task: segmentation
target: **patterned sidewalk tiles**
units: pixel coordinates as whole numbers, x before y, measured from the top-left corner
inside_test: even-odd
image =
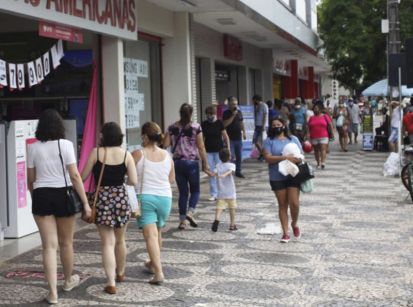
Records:
[[[316,170],[315,192],[301,195],[300,226],[303,234],[300,241],[291,240],[288,244],[279,244],[280,234],[261,235],[256,232],[268,223],[278,224],[277,208],[275,198],[269,187],[266,164],[252,161],[244,163],[246,179],[237,179],[238,207],[237,217],[238,231],[228,231],[228,213],[224,214],[217,233],[209,231],[214,218],[215,204],[206,200],[208,188],[205,179],[202,184],[202,197],[195,216],[199,224],[197,229],[177,230],[178,216],[175,196],[174,211],[164,232],[164,245],[162,256],[166,281],[162,286],[152,286],[147,283],[151,276],[144,272],[142,263],[147,256],[141,232],[133,222],[128,225],[127,242],[128,248],[126,282],[118,285],[118,294],[112,296],[103,292],[105,277],[101,263],[99,236],[93,226],[89,225],[80,229],[75,235],[75,270],[81,277],[81,286],[68,293],[59,290],[59,306],[347,306],[413,306],[413,224],[413,206],[400,187],[400,178],[383,178],[382,167],[387,155],[382,153],[355,151],[346,154],[332,150],[325,170]],[[0,306],[48,306],[43,300],[48,291],[42,272],[41,248],[36,248],[0,265]],[[308,156],[310,162],[314,157]]]

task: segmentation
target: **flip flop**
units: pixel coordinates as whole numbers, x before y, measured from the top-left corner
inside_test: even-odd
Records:
[[[181,221],[178,227],[179,230],[185,230],[186,228],[186,224],[183,220],[182,223]]]
[[[234,231],[238,230],[237,226],[234,224],[235,225],[230,225],[229,229],[230,231]]]
[[[187,215],[186,218],[186,220],[188,220],[190,224],[190,226],[195,228],[199,226],[198,225],[192,217]]]

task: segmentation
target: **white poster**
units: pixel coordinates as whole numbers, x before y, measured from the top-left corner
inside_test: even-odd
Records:
[[[62,40],[59,40],[57,44],[57,52],[58,58],[59,60],[63,58],[64,56],[63,44]]]
[[[9,65],[9,86],[12,90],[13,89],[17,88],[16,75],[16,65],[14,64],[10,64],[9,62],[8,67]]]
[[[24,68],[24,64],[17,64],[17,85],[19,89],[23,89],[25,86],[25,77]]]
[[[53,45],[51,49],[52,60],[53,64],[53,68],[56,69],[60,64],[60,60],[57,50],[56,45]]]
[[[29,87],[33,87],[31,86],[38,84],[37,79],[36,71],[34,62],[29,62],[27,63],[28,73]]]
[[[43,70],[44,68],[43,74],[44,72],[44,77],[46,77],[50,72],[50,62],[49,51],[47,51],[43,56]]]
[[[0,86],[6,86],[8,85],[7,78],[6,62],[2,60],[0,60]]]
[[[128,129],[140,127],[140,111],[144,110],[143,98],[143,94],[139,94],[139,81],[138,79],[140,76],[145,74],[145,66],[140,63],[142,61],[130,58],[124,58],[124,66],[125,86],[125,90],[124,94],[125,100],[126,127]]]
[[[137,64],[138,73],[138,77],[148,78],[148,65],[147,61],[139,60],[135,60]]]
[[[42,59],[41,57],[37,59],[36,58],[35,65],[36,63],[37,80],[39,84],[42,80],[43,82],[44,77],[43,68]]]

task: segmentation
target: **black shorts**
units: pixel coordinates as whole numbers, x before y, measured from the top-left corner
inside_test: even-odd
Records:
[[[270,183],[272,191],[276,191],[286,189],[290,187],[295,187],[299,189],[300,188],[300,184],[295,183],[290,179],[286,179],[288,180],[276,181],[270,181]]]
[[[61,188],[37,188],[33,190],[32,199],[32,211],[33,215],[45,216],[49,215],[53,215],[56,217],[66,217],[74,215],[68,212],[66,202],[67,198],[66,193],[66,187]]]

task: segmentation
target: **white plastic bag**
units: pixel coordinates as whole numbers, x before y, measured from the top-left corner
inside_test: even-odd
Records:
[[[399,162],[399,154],[397,153],[392,152],[389,156],[384,164],[383,169],[383,175],[386,176],[398,176],[400,171]]]
[[[132,217],[138,218],[141,214],[140,207],[134,187],[129,185],[126,185],[126,190],[131,208],[131,211]]]
[[[298,166],[288,160],[284,160],[278,163],[280,164],[278,165],[280,173],[285,176],[290,175],[294,177],[298,174],[299,170]]]

